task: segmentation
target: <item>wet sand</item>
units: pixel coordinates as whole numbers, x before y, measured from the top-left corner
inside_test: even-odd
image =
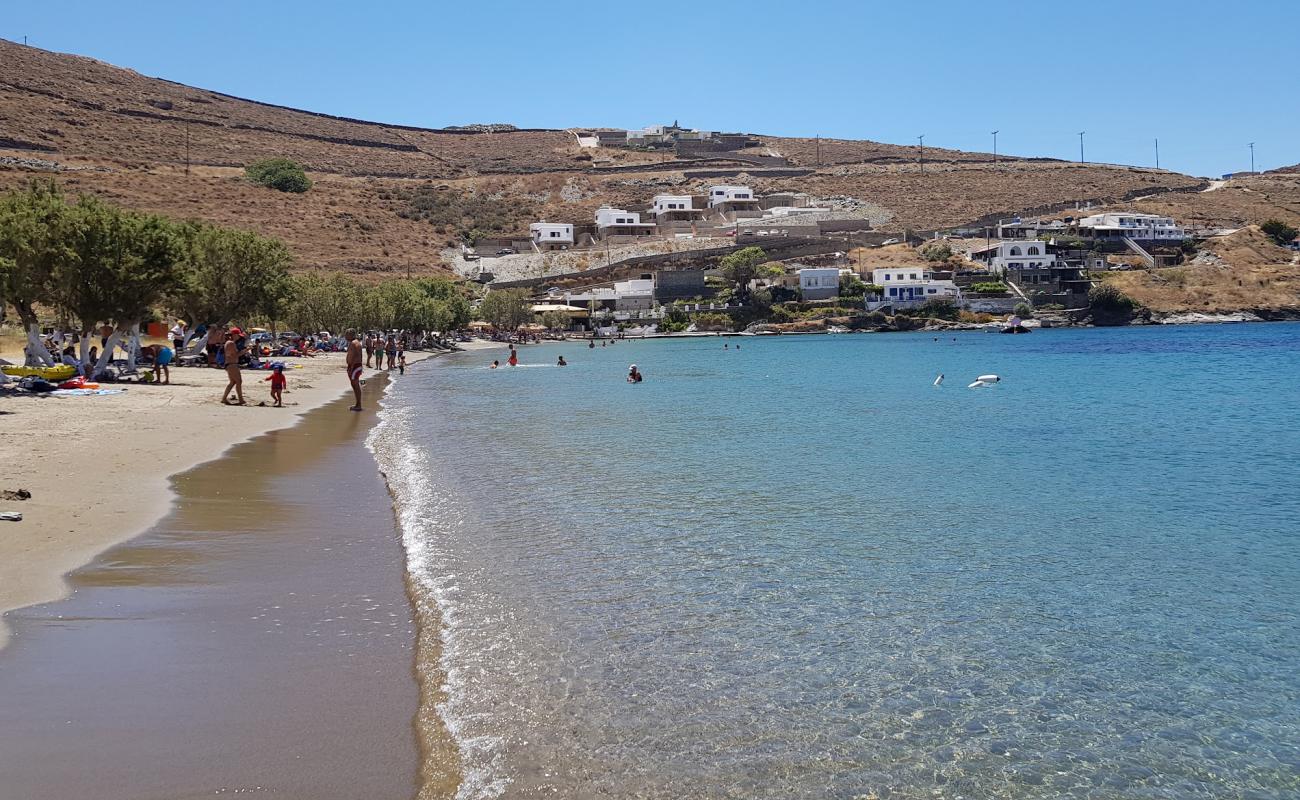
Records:
[[[174,478],[178,500],[168,515],[149,532],[110,549],[68,576],[71,597],[10,613],[13,636],[0,655],[0,795],[6,800],[93,797],[97,800],[212,797],[238,793],[299,800],[414,797],[420,761],[414,725],[420,696],[413,670],[415,628],[404,582],[405,562],[386,486],[363,442],[375,415],[349,412],[346,398],[311,412],[295,427],[268,433],[232,448],[227,455]],[[370,381],[366,404],[377,403],[383,380]]]

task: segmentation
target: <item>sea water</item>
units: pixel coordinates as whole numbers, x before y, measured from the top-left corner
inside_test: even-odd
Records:
[[[524,348],[521,368],[487,369],[495,352],[462,353],[414,368],[394,383],[372,443],[397,499],[416,592],[436,610],[441,642],[421,654],[420,672],[445,690],[436,710],[460,749],[461,797],[844,798],[1300,798],[1300,325],[1259,325],[1039,331],[1029,336],[964,333],[625,341],[592,350],[580,343]],[[986,372],[1003,379],[993,387],[966,388]],[[623,380],[631,362],[646,375],[638,386]]]

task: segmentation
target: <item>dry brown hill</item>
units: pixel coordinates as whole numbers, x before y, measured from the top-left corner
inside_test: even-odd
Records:
[[[1187,312],[1220,313],[1248,310],[1268,315],[1300,313],[1300,256],[1275,244],[1254,225],[1232,234],[1209,239],[1196,259],[1180,267],[1148,271],[1142,270],[1108,274],[1105,279],[1147,307],[1160,312]]]
[[[988,155],[926,147],[926,173],[917,168],[917,148],[865,141],[815,140],[759,136],[762,152],[776,152],[811,174],[783,175],[723,162],[684,164],[671,156],[609,149],[583,150],[569,131],[449,132],[346,119],[255,102],[142,75],[87,58],[44,51],[0,40],[0,189],[16,185],[36,175],[52,175],[73,191],[94,191],[130,207],[251,228],[286,239],[302,267],[380,274],[444,272],[440,251],[464,231],[521,232],[534,219],[586,221],[600,204],[635,205],[664,190],[699,192],[717,180],[748,182],[759,191],[806,191],[818,197],[855,198],[883,209],[888,231],[955,226],[983,217],[1065,208],[1081,200],[1154,204],[1180,217],[1179,209],[1258,222],[1300,197],[1292,176],[1263,176],[1229,183],[1238,189],[1195,195],[1203,181],[1167,171],[1027,159],[1006,159],[995,169]],[[316,185],[304,195],[285,195],[250,184],[241,177],[244,165],[274,155],[304,162]],[[1274,181],[1278,186],[1264,193],[1255,181]],[[190,172],[185,171],[187,131]]]

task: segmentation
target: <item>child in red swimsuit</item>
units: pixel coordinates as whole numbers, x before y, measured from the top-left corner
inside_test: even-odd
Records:
[[[270,391],[275,407],[282,407],[282,394],[287,382],[283,372],[283,365],[276,365],[271,375],[267,377],[264,381],[271,381]]]

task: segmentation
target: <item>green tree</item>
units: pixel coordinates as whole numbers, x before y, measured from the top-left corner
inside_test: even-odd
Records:
[[[1300,230],[1278,219],[1270,219],[1260,225],[1261,231],[1270,237],[1278,246],[1287,246],[1293,243],[1296,238],[1300,234]]]
[[[1088,296],[1094,324],[1105,325],[1119,324],[1128,321],[1139,307],[1138,303],[1112,284],[1102,283],[1091,287]]]
[[[480,316],[499,330],[512,331],[532,319],[531,303],[526,292],[522,289],[490,290],[484,299],[479,310]]]
[[[290,294],[283,313],[284,321],[295,330],[303,333],[320,330],[341,331],[348,329],[363,329],[368,327],[362,308],[362,297],[366,293],[365,288],[346,275],[336,273],[323,275],[316,273],[303,273],[290,278]]]
[[[951,300],[943,298],[930,298],[917,307],[915,316],[925,318],[951,320],[956,320],[958,316],[958,310],[956,306]]]
[[[742,300],[749,295],[749,283],[759,276],[759,268],[765,261],[767,256],[761,248],[753,246],[740,249],[720,259],[718,270],[721,277],[734,287],[734,296]]]
[[[1034,308],[1029,303],[1021,302],[1015,305],[1013,309],[1013,313],[1018,316],[1026,318],[1032,317],[1034,314]]]
[[[541,324],[545,326],[550,330],[563,330],[569,327],[570,321],[569,315],[562,311],[548,311],[542,314]]]
[[[839,296],[843,298],[863,298],[867,292],[867,285],[855,275],[849,274],[841,275],[839,292]]]
[[[288,249],[281,241],[247,231],[225,228],[201,222],[187,222],[177,228],[185,267],[182,280],[168,290],[168,304],[192,323],[222,324],[258,316],[274,326],[292,289],[287,268],[292,261]]]
[[[26,332],[28,360],[51,365],[56,361],[41,342],[37,306],[51,301],[54,274],[59,264],[73,256],[66,242],[66,231],[71,212],[59,188],[51,181],[31,181],[24,190],[12,191],[0,198],[0,260],[5,263],[0,275],[0,297],[13,306]]]
[[[286,158],[271,158],[258,161],[246,167],[246,176],[252,182],[285,192],[303,193],[309,190],[312,184],[301,165]]]
[[[162,217],[125,211],[105,203],[92,196],[82,196],[72,209],[66,234],[72,257],[61,261],[54,270],[52,299],[56,305],[78,322],[81,339],[81,360],[87,360],[91,332],[102,323],[112,325],[113,331],[91,374],[96,375],[104,368],[112,351],[124,332],[138,330],[139,324],[149,316],[168,290],[182,279],[184,272],[182,250],[173,225]]]

